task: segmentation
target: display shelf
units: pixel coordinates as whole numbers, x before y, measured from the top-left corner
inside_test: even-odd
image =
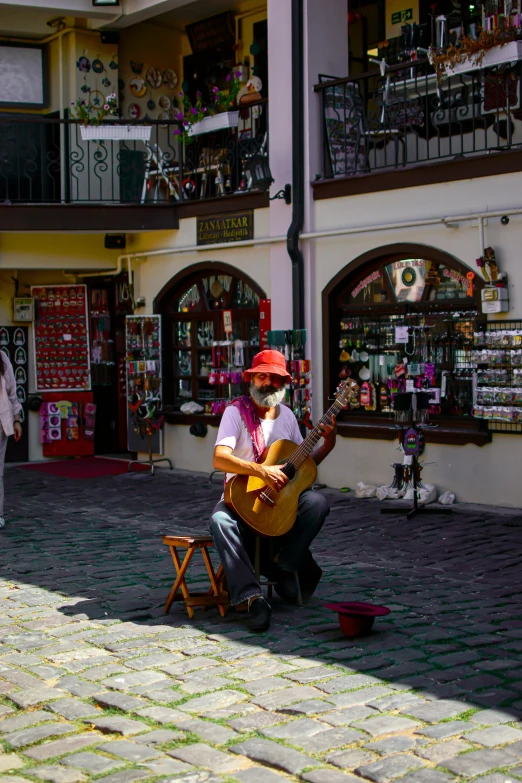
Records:
[[[480,323],[474,334],[474,345],[473,356],[476,368],[475,375],[473,416],[477,419],[484,421],[490,432],[499,432],[509,434],[522,434],[522,320],[511,320],[487,321]]]
[[[86,289],[86,285],[60,285],[58,286],[31,286],[31,295],[35,298],[36,314],[33,343],[36,391],[81,391],[90,390],[91,384],[90,347]]]

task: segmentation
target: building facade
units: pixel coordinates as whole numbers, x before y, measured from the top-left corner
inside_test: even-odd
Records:
[[[37,298],[37,316],[50,312],[40,297],[63,295],[62,286],[86,286],[90,387],[96,407],[95,453],[146,452],[148,439],[179,468],[210,471],[214,439],[223,403],[242,389],[237,374],[259,348],[268,322],[273,334],[306,328],[306,344],[296,356],[311,362],[312,421],[322,416],[340,381],[351,377],[361,386],[357,401],[340,416],[337,451],[320,466],[320,480],[329,485],[390,484],[400,455],[391,402],[396,391],[429,392],[423,479],[463,501],[519,506],[522,496],[515,474],[522,447],[522,307],[518,293],[522,280],[517,253],[522,234],[518,186],[521,167],[520,64],[517,45],[491,65],[464,63],[463,70],[438,78],[423,49],[445,30],[431,30],[422,3],[409,20],[396,20],[397,8],[382,2],[382,16],[392,29],[380,30],[378,2],[347,8],[346,0],[316,0],[227,3],[198,1],[161,3],[161,15],[126,2],[109,12],[86,3],[85,16],[65,17],[44,44],[48,12],[33,1],[24,22],[13,12],[5,45],[42,46],[47,58],[47,94],[44,107],[8,105],[1,109],[3,201],[0,205],[2,297],[0,301],[2,325],[13,328],[13,298]],[[180,143],[178,114],[184,97],[224,87],[230,71],[241,73],[239,124]],[[124,127],[151,126],[149,140],[83,141],[80,127],[70,120],[70,104],[85,95],[92,101],[115,89]],[[55,401],[68,395],[36,372],[63,358],[52,354],[53,331],[68,328],[65,317],[49,322],[47,336],[38,320],[27,323],[27,395]],[[161,396],[162,437],[129,414],[129,381],[136,400]],[[42,438],[42,413],[28,410],[27,459],[68,452]],[[255,162],[269,164],[273,184],[251,176]],[[106,247],[106,235],[125,235],[126,246]],[[200,404],[199,412],[180,412],[190,400]],[[276,195],[291,184],[291,203]]]

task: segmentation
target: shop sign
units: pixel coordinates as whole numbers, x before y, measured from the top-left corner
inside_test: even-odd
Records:
[[[233,331],[232,318],[232,311],[228,310],[223,310],[223,317],[224,331],[226,335],[227,335]]]
[[[394,270],[406,268],[411,267],[424,267],[425,263],[424,259],[412,259],[406,260],[396,262],[392,265]]]
[[[413,9],[409,8],[404,10],[398,11],[391,14],[391,24],[393,25],[402,23],[410,21],[413,19]]]
[[[246,210],[246,211],[224,215],[208,216],[197,219],[197,245],[204,245],[248,240],[253,239],[254,231],[254,227],[253,210]]]
[[[221,49],[235,44],[235,19],[232,11],[225,12],[203,20],[187,25],[185,29],[188,36],[193,53],[207,52],[210,50]]]
[[[454,280],[460,284],[467,289],[470,285],[470,280],[465,276],[455,270],[448,268],[444,268],[443,275],[450,278]]]
[[[352,298],[356,298],[361,291],[368,286],[373,282],[381,278],[381,272],[378,270],[376,270],[359,282],[357,286],[355,287],[351,293]]]

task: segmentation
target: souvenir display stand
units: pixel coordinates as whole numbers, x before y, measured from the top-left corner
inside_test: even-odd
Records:
[[[408,520],[420,514],[429,514],[452,513],[452,509],[444,509],[443,513],[439,508],[433,508],[418,504],[419,491],[423,486],[421,477],[422,467],[418,459],[424,448],[424,429],[431,426],[429,413],[431,405],[429,392],[401,392],[395,394],[392,401],[396,425],[399,432],[399,439],[400,447],[404,455],[404,462],[394,464],[395,476],[391,487],[398,490],[411,489],[413,497],[413,505],[410,509],[399,506],[380,508],[381,514],[407,515]]]
[[[292,377],[291,382],[287,385],[285,403],[294,413],[299,423],[311,428],[311,393],[310,389],[311,377],[311,365],[310,360],[305,359],[306,330],[292,329],[294,330],[271,330],[267,332],[267,347],[279,351],[284,354],[287,361],[288,370]]]
[[[22,406],[20,414],[20,420],[22,424],[22,438],[17,442],[12,438],[8,439],[5,462],[20,462],[28,460],[28,421],[27,412],[28,378],[28,350],[27,343],[28,329],[24,326],[6,326],[0,328],[0,348],[9,358],[13,367],[16,386],[16,395]]]
[[[34,344],[35,388],[36,392],[51,391],[89,391],[91,387],[88,316],[85,285],[64,285],[60,286],[33,286],[30,291],[35,300],[36,314],[34,325]]]
[[[487,421],[489,431],[508,433],[522,433],[522,321],[507,320],[503,321],[489,321],[479,325],[478,329],[474,334],[473,360],[476,367],[476,382],[474,386],[474,398],[473,417]]]
[[[94,456],[94,441],[96,406],[94,405],[92,392],[77,392],[73,393],[53,392],[43,392],[42,397],[42,404],[40,408],[40,438],[44,457],[65,457]]]
[[[150,465],[151,474],[154,474],[154,465],[159,462],[168,462],[172,470],[172,462],[166,457],[153,459],[153,454],[162,454],[162,428],[163,424],[162,405],[161,317],[158,315],[133,316],[126,316],[126,371],[128,418],[128,449],[133,452],[148,452],[148,460],[144,461],[135,460],[129,463],[129,471],[134,464]]]

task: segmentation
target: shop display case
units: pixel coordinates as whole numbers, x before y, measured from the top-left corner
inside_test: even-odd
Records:
[[[24,326],[1,326],[0,331],[0,348],[9,358],[13,367],[16,387],[16,395],[22,406],[20,414],[20,420],[22,424],[22,438],[17,443],[13,438],[9,438],[6,453],[6,462],[20,462],[28,460],[29,444],[28,432],[29,420],[27,413],[28,380],[28,328]]]
[[[161,316],[155,315],[133,316],[125,318],[126,362],[126,389],[127,393],[128,449],[132,452],[151,452],[157,454],[162,453],[162,434],[161,430],[162,414],[162,364],[161,341]]]
[[[473,361],[476,368],[476,380],[474,390],[474,399],[473,416],[486,422],[490,431],[508,433],[522,433],[522,320],[503,320],[482,322],[474,334]]]
[[[325,299],[329,310],[325,337],[328,341],[325,398],[331,396],[340,380],[351,377],[359,384],[359,395],[340,416],[340,433],[358,437],[394,439],[393,399],[396,392],[429,392],[429,415],[432,426],[426,439],[449,443],[472,442],[483,446],[491,437],[486,424],[474,415],[477,379],[476,336],[485,317],[480,312],[481,292],[484,287],[483,279],[454,259],[433,250],[431,258],[413,258],[401,253],[382,258],[355,270],[332,286]]]
[[[34,344],[35,388],[37,392],[48,391],[86,391],[91,389],[89,334],[86,291],[86,285],[32,286],[31,293],[35,300],[36,314],[34,325]]]

